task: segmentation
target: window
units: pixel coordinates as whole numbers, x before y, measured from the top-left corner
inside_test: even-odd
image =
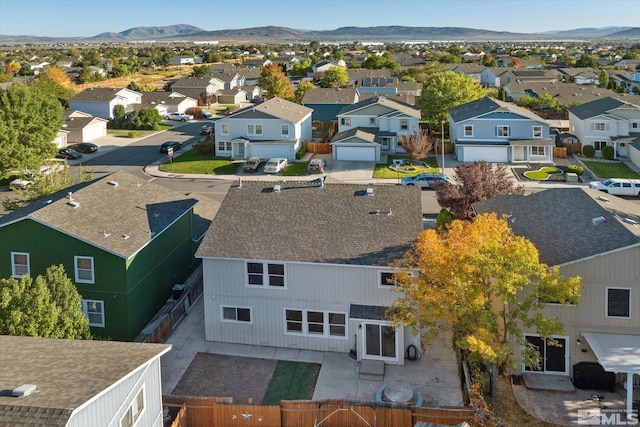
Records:
[[[408,126],[409,124],[408,120],[400,120],[400,129],[403,130],[408,130]]]
[[[471,125],[465,125],[464,128],[464,136],[467,137],[472,137],[473,135],[473,126]]]
[[[12,277],[16,278],[20,278],[24,275],[30,275],[30,268],[29,255],[28,253],[12,252],[11,255]]]
[[[369,120],[369,124],[371,125],[375,125],[376,121],[376,118],[374,117],[370,117]]]
[[[262,135],[262,124],[248,124],[247,127],[247,131],[249,135]]]
[[[226,135],[227,134],[229,133],[229,125],[225,123],[221,124],[221,133]]]
[[[75,282],[80,283],[88,283],[92,284],[96,282],[94,282],[94,261],[93,257],[89,257],[75,256],[74,258],[75,278]]]
[[[285,124],[281,125],[281,136],[286,137],[290,136],[289,135],[289,125]]]
[[[533,126],[533,137],[536,138],[540,138],[543,136],[542,133],[542,126]]]
[[[631,318],[631,288],[606,288],[606,317]]]
[[[633,129],[637,129],[639,127],[639,123],[637,122],[633,122],[631,126]]]
[[[392,287],[396,286],[396,283],[395,278],[393,273],[389,272],[381,272],[380,275],[380,286],[385,287]]]
[[[314,336],[329,338],[346,338],[346,314],[333,312],[314,310],[307,310],[285,309],[285,330],[287,334],[297,335]]]
[[[225,149],[225,141],[218,141],[218,150],[220,151],[224,151]]]
[[[230,322],[251,323],[251,309],[244,307],[235,307],[221,306],[222,314],[222,322]]]
[[[496,129],[496,135],[500,137],[509,137],[510,135],[510,127],[508,126],[497,126]]]
[[[543,146],[532,146],[531,149],[531,154],[534,155],[541,156],[545,155],[545,147]]]
[[[135,425],[144,410],[145,406],[145,398],[144,387],[140,389],[140,390],[131,404],[127,410],[120,423],[120,427],[131,427]]]
[[[285,268],[284,264],[255,262],[248,262],[247,264],[248,284],[254,286],[266,286],[284,288],[285,286]]]
[[[593,144],[596,151],[601,151],[603,147],[607,145],[606,141],[594,141],[594,143]]]
[[[597,123],[593,123],[593,130],[600,131],[606,131],[607,129],[606,123],[602,122],[595,122]]]
[[[340,123],[341,125],[350,126],[350,117],[343,117],[340,119]]]
[[[82,299],[82,305],[83,311],[85,315],[89,320],[89,326],[100,327],[105,327],[104,310],[104,305],[103,301],[93,300],[86,300]]]

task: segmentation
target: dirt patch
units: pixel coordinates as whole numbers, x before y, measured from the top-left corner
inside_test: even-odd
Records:
[[[546,422],[532,416],[523,409],[515,398],[509,377],[503,377],[499,376],[497,379],[496,396],[492,398],[486,396],[485,399],[490,408],[492,413],[501,421],[503,426],[512,427],[520,426],[537,427],[552,427],[558,425]]]
[[[260,404],[264,397],[278,362],[273,360],[222,355],[206,353],[197,353],[172,393],[179,396],[197,396],[232,397],[234,403],[243,404],[249,403]]]

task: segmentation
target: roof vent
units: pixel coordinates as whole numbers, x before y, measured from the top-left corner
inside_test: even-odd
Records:
[[[626,218],[623,218],[623,221],[633,225],[633,226],[637,226],[638,224],[638,222],[628,217],[624,217]]]
[[[386,212],[387,216],[392,216],[393,214],[391,209],[390,207],[387,213]]]
[[[112,233],[108,233],[105,229],[105,231],[103,231],[103,235],[105,239],[106,238],[110,236],[111,234]]]
[[[108,181],[107,184],[112,186],[114,187],[118,187],[119,183],[115,181]]]
[[[609,203],[609,199],[605,198],[607,197],[602,196],[598,196],[597,199],[606,203]]]
[[[594,217],[592,220],[593,225],[598,225],[604,222],[605,220],[605,218],[601,216],[597,217]]]
[[[75,208],[79,207],[80,203],[76,201],[72,200],[70,200],[67,204],[75,209]]]
[[[281,190],[281,186],[280,184],[276,184],[273,188],[272,192],[280,192]]]
[[[366,195],[368,196],[372,196],[374,195],[374,191],[373,187],[369,186],[371,187],[367,187],[366,191]]]
[[[73,194],[72,192],[68,192],[67,197],[68,199],[72,201],[73,199]]]
[[[31,394],[36,390],[37,386],[34,384],[24,384],[12,390],[11,395],[15,397],[22,397],[27,396]]]
[[[124,234],[123,233],[122,238],[125,240],[129,239],[130,236],[126,234]]]

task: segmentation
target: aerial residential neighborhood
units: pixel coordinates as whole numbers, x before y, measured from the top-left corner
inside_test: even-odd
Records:
[[[246,22],[271,22],[250,28],[231,16],[214,31],[187,24],[142,27],[143,16],[127,31],[115,33],[130,17],[99,31],[83,26],[19,31],[6,16],[28,17],[12,0],[0,1],[0,425],[166,427],[218,425],[321,426],[368,425],[400,426],[635,425],[640,417],[640,117],[640,29],[624,16],[615,21],[575,14],[584,27],[564,21],[505,27],[495,19],[480,26],[476,3],[458,0],[459,20],[445,25],[419,24],[410,12],[399,26],[383,22],[370,9],[333,30],[299,30],[293,28],[328,28],[326,11],[280,26],[275,9],[241,0]],[[175,11],[175,19],[202,22],[188,7]],[[97,16],[114,17],[101,0],[90,6]],[[398,8],[420,15],[415,2],[399,0]],[[640,11],[633,1],[615,0],[632,15]],[[440,1],[432,4],[434,17],[445,12]],[[51,6],[28,0],[44,12]]]

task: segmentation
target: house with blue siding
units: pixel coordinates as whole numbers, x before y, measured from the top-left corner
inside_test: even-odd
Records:
[[[549,124],[543,119],[527,109],[488,97],[485,97],[450,109],[449,113],[450,119],[449,125],[450,139],[454,147],[454,152],[458,161],[463,162],[484,161],[502,163],[553,163],[553,148],[556,142],[550,135]]]
[[[160,427],[164,426],[160,357],[171,349],[171,345],[159,344],[127,343],[96,340],[72,340],[0,335],[0,391],[0,426],[19,426],[84,427],[90,426],[123,427],[141,426]]]
[[[301,104],[313,110],[312,117],[312,121],[328,122],[337,121],[337,114],[346,106],[354,104],[359,101],[359,95],[355,88],[316,88],[306,91]]]
[[[197,244],[194,240],[194,219],[193,210],[197,200],[159,185],[120,171],[89,183],[79,184],[34,202],[0,218],[0,277],[19,278],[26,274],[34,277],[44,273],[48,266],[62,264],[69,278],[74,282],[81,297],[84,311],[94,335],[119,340],[133,340],[171,296],[173,286],[182,283],[197,266],[194,254]]]

